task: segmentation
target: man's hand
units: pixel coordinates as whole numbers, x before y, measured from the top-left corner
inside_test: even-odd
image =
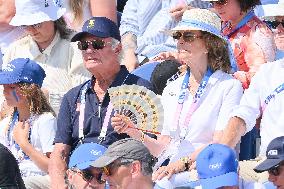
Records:
[[[177,21],[180,21],[182,17],[184,12],[187,10],[191,9],[192,7],[189,6],[185,3],[187,2],[184,2],[172,8],[169,13],[170,13],[171,17]]]

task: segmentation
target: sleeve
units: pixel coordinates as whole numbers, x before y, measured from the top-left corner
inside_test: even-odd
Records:
[[[246,124],[246,132],[248,132],[255,126],[256,120],[260,115],[261,114],[260,110],[261,106],[260,92],[261,86],[261,76],[263,76],[263,74],[260,70],[252,79],[252,81],[249,88],[245,91],[242,97],[239,105],[235,107],[230,117],[238,117],[244,120]]]
[[[66,144],[72,146],[72,136],[73,126],[71,122],[72,117],[72,108],[69,103],[67,96],[70,93],[68,93],[63,97],[59,112],[57,120],[57,129],[54,141],[54,143],[61,143]]]
[[[243,94],[243,89],[241,83],[237,80],[235,78],[231,84],[231,88],[223,95],[223,99],[222,103],[218,117],[215,130],[224,130],[224,129],[227,125],[230,118],[230,114],[231,114],[235,106],[239,105],[241,98]],[[227,80],[224,82],[228,82],[231,80]]]
[[[137,36],[139,31],[138,18],[138,13],[137,13],[139,6],[139,1],[137,0],[128,0],[124,8],[124,10],[122,14],[120,25],[120,34],[122,37],[125,33],[130,32]],[[142,17],[141,19],[143,19]]]
[[[53,142],[57,128],[56,119],[51,113],[46,113],[48,114],[43,114],[38,121],[38,134],[40,139],[40,143],[42,148],[43,153],[52,152],[53,150]]]

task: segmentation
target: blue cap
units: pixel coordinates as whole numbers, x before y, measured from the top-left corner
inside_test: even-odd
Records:
[[[41,66],[34,61],[29,59],[30,58],[18,58],[13,60],[9,63],[8,64],[3,66],[1,71],[0,72],[0,85],[7,84],[13,84],[22,82],[25,83],[33,83],[39,85],[41,88],[44,79],[46,75],[45,72]]]
[[[198,156],[196,160],[196,166],[200,183],[203,189],[209,189],[218,188],[224,186],[238,186],[238,161],[235,152],[229,147],[225,145],[219,144],[211,144],[204,149]]]
[[[106,150],[107,149],[103,146],[96,143],[86,143],[82,144],[77,148],[74,150],[70,158],[69,165],[68,167],[71,168],[75,167],[81,170],[86,169],[90,167],[91,163],[101,156]]]
[[[89,34],[93,35],[94,36],[102,38],[106,38],[111,37],[116,39],[120,41],[121,37],[120,36],[119,29],[116,23],[109,19],[105,17],[93,17],[91,18],[85,22],[82,28],[82,32],[77,33],[77,34],[72,37],[71,42],[79,41],[84,35]]]

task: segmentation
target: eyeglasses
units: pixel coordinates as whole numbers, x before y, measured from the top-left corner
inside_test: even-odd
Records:
[[[95,175],[91,173],[91,171],[87,169],[85,170],[80,170],[73,168],[74,169],[70,169],[74,172],[80,175],[86,182],[90,182],[95,178],[98,183],[101,184],[105,183],[105,180],[102,179],[102,172],[99,173]]]
[[[271,29],[275,29],[281,24],[283,28],[284,26],[284,21],[281,22],[277,21],[265,21],[265,22]]]
[[[42,25],[42,23],[37,23],[39,24],[29,25],[23,25],[19,27],[22,29],[28,29],[26,28],[31,27],[35,29],[39,29]]]
[[[172,37],[177,40],[178,40],[182,37],[184,38],[182,39],[186,42],[192,42],[196,39],[198,38],[202,38],[202,36],[198,36],[194,34],[191,32],[182,32],[184,33],[178,32],[174,32],[176,33],[173,33]]]
[[[106,46],[106,42],[102,40],[94,40],[92,41],[79,41],[77,45],[78,45],[78,49],[83,50],[87,50],[90,44],[91,46],[92,44],[93,49],[98,50],[98,49],[102,49]]]
[[[268,173],[274,175],[274,176],[278,176],[280,173],[280,167],[281,166],[277,165],[276,166],[271,168],[271,169],[268,170]]]
[[[109,176],[113,175],[113,169],[117,167],[119,167],[123,165],[128,165],[132,162],[122,162],[118,163],[112,163],[109,165],[102,168],[103,173],[107,176]]]
[[[211,4],[213,6],[217,5],[220,6],[226,5],[228,2],[228,0],[219,0],[217,1],[212,1]]]

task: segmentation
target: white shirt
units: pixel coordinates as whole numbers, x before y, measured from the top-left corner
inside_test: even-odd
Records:
[[[37,115],[33,116],[30,127],[31,127],[31,137],[30,142],[35,149],[40,152],[45,153],[53,151],[53,141],[55,136],[56,130],[56,118],[50,113],[43,113],[45,114]],[[0,142],[4,145],[9,148],[17,160],[19,164],[19,166],[22,176],[45,175],[45,173],[37,167],[31,159],[24,159],[20,156],[22,155],[19,151],[15,146],[15,143],[9,146],[9,141],[7,135],[7,127],[11,118],[7,117],[0,122]]]
[[[205,92],[201,98],[199,108],[193,113],[188,125],[189,131],[184,140],[180,141],[179,133],[177,132],[171,131],[171,128],[177,107],[177,103],[184,76],[183,76],[172,82],[164,89],[162,96],[162,101],[164,108],[164,122],[162,135],[166,135],[171,136],[172,140],[170,145],[168,146],[165,154],[169,154],[173,155],[170,161],[174,161],[191,153],[203,145],[211,142],[213,139],[214,132],[223,130],[227,124],[230,117],[229,116],[234,106],[238,105],[243,93],[243,90],[240,82],[228,74],[221,71],[216,71],[211,76],[208,81]],[[183,124],[185,118],[194,97],[187,91],[184,104],[180,115],[179,124]],[[168,157],[163,157],[169,155],[162,155],[161,159]]]
[[[46,75],[43,84],[43,88],[48,90],[49,94],[49,101],[53,109],[58,112],[63,95],[70,89],[82,83],[90,78],[90,73],[84,68],[81,54],[78,49],[74,45],[74,43],[70,44],[70,42],[64,39],[61,39],[59,33],[57,32],[53,40],[49,46],[41,53],[35,41],[30,37],[32,36],[27,36],[15,42],[11,45],[6,53],[3,58],[3,66],[7,65],[11,61],[16,58],[29,58],[35,61],[41,65],[45,71]]]
[[[261,108],[264,101],[280,84],[284,83],[284,59],[281,59],[274,62],[263,64],[259,70],[252,79],[251,83],[249,87],[245,92],[242,98],[239,106],[235,107],[233,112],[231,116],[236,116],[242,118],[246,124],[246,128],[247,132],[251,130],[254,126],[257,118],[262,114],[262,118],[260,126],[261,144],[260,151],[260,155],[264,157],[268,145],[273,139],[280,136],[284,136],[284,96],[284,91],[276,95],[276,97],[272,99],[266,107],[263,113],[261,113]]]

